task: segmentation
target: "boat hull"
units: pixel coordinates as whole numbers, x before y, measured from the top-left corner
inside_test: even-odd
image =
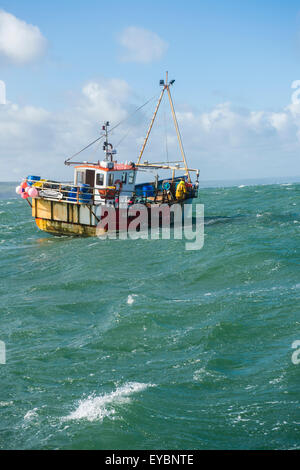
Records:
[[[84,204],[76,204],[65,201],[59,201],[40,199],[32,199],[32,215],[35,219],[37,227],[41,230],[55,235],[89,237],[93,237],[103,234],[107,231],[107,227],[100,229],[98,225],[101,219],[102,210],[101,206]],[[127,217],[127,225],[124,227],[128,229],[130,222],[134,220],[136,216],[132,217],[128,217],[127,210],[117,210],[117,222],[121,216]],[[148,226],[155,227],[153,220],[151,224],[150,208],[148,208]],[[192,198],[177,203],[181,205],[192,202]],[[159,227],[162,222],[162,218],[160,218],[158,224]],[[119,231],[118,221],[115,229]]]
[[[96,237],[96,226],[91,226],[76,224],[68,222],[49,220],[39,218],[35,218],[36,224],[39,229],[46,232],[50,233],[54,235],[76,236],[85,237]]]
[[[40,199],[32,199],[32,215],[35,219],[37,227],[41,230],[52,234],[59,235],[83,236],[92,237],[96,236],[96,227],[99,221],[97,215],[89,205],[71,203],[66,201],[59,201]],[[93,206],[97,212],[97,206]]]

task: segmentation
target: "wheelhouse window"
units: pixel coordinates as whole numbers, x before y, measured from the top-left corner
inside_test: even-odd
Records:
[[[127,172],[123,172],[122,175],[122,179],[121,179],[123,184],[126,184],[127,180]]]
[[[76,184],[83,184],[84,182],[85,172],[83,171],[77,171],[76,182]]]
[[[113,173],[109,173],[108,176],[108,186],[112,186],[114,181],[114,177]]]
[[[128,179],[128,184],[133,184],[134,180],[134,175],[135,177],[134,171],[130,171],[132,172],[129,172]]]
[[[96,176],[96,185],[99,186],[103,186],[104,184],[104,174],[102,173],[97,173]]]

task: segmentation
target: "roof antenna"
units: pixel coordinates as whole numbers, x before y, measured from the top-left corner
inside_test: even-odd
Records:
[[[110,125],[111,124],[107,121],[102,127],[102,130],[105,131],[105,141],[103,145],[103,150],[105,153],[105,161],[109,161],[112,162],[113,160],[113,155],[117,153],[116,150],[113,150],[113,146],[112,144],[108,142],[108,128]]]

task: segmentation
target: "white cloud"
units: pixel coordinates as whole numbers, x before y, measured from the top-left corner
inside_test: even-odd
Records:
[[[117,121],[126,117],[126,112],[124,107],[129,98],[130,90],[128,85],[124,80],[116,79],[112,79],[99,82],[89,82],[83,87],[82,92],[83,95],[82,100],[82,112],[90,117],[94,116],[99,121],[99,111],[106,120]]]
[[[5,105],[6,103],[6,85],[4,81],[2,80],[0,80],[0,105]]]
[[[0,57],[17,65],[22,65],[33,61],[41,57],[44,53],[46,48],[47,42],[41,33],[38,27],[27,23],[17,18],[13,15],[3,10],[0,10]]]
[[[52,178],[66,177],[72,175],[63,164],[64,160],[72,154],[79,150],[89,142],[95,139],[95,136],[100,135],[102,124],[107,120],[111,121],[112,126],[127,116],[130,98],[130,90],[128,85],[125,81],[117,79],[99,81],[90,81],[83,86],[80,96],[72,106],[60,112],[49,112],[45,109],[29,106],[21,107],[8,101],[6,105],[0,107],[0,139],[1,143],[0,164],[0,180],[12,180],[21,178],[33,172]],[[85,159],[102,159],[102,146],[95,146],[81,156]]]
[[[230,103],[222,103],[207,112],[201,112],[187,107],[177,112],[185,149],[190,167],[201,168],[201,179],[232,179],[252,177],[283,176],[300,175],[300,104],[292,102],[284,108],[275,112],[260,110],[256,111],[236,108]],[[29,174],[35,174],[54,179],[72,179],[73,170],[66,168],[63,164],[64,160],[100,135],[101,124],[108,119],[112,127],[131,114],[138,105],[133,105],[135,94],[124,80],[116,79],[110,80],[90,81],[84,85],[79,97],[73,105],[59,112],[49,112],[45,109],[29,106],[22,107],[9,102],[5,105],[0,106],[0,139],[1,143],[0,164],[1,180],[17,180]],[[136,160],[146,132],[155,103],[151,104],[115,130],[111,136],[112,143],[117,146],[119,161]],[[161,161],[166,157],[165,148],[164,113],[162,108],[159,113],[143,158],[155,161]],[[171,119],[167,128],[169,157],[171,161],[180,159],[180,153]],[[76,158],[95,161],[102,158],[102,143],[92,147]],[[127,137],[119,147],[118,142],[128,133]]]
[[[252,111],[244,109],[237,109],[229,103],[221,103],[208,113],[186,112],[178,113],[178,119],[180,123],[190,164],[202,168],[203,179],[229,179],[257,177],[289,176],[300,175],[300,162],[298,156],[300,149],[300,104],[297,109],[293,103],[279,112],[259,111]]]
[[[155,61],[160,60],[168,49],[168,44],[155,33],[145,29],[131,26],[125,29],[121,34],[119,38],[119,42],[123,47],[124,51],[122,57],[122,61],[127,62],[149,63]]]

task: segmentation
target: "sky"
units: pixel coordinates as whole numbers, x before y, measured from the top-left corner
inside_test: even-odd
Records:
[[[170,79],[176,79],[172,92],[189,167],[200,168],[201,179],[210,180],[300,176],[300,1],[256,0],[177,0],[151,1],[51,0],[2,0],[0,4],[0,181],[15,181],[32,174],[54,179],[72,179],[72,169],[64,167],[64,160],[100,135],[102,123],[109,120],[112,126],[124,121],[111,135],[111,141],[117,147],[119,161],[136,161],[155,107],[155,98],[138,113],[132,115],[135,109],[160,93],[159,81],[168,69]],[[149,161],[179,160],[180,154],[167,100],[162,105],[144,156]],[[102,158],[101,146],[95,146],[81,154],[84,160],[97,160]]]

